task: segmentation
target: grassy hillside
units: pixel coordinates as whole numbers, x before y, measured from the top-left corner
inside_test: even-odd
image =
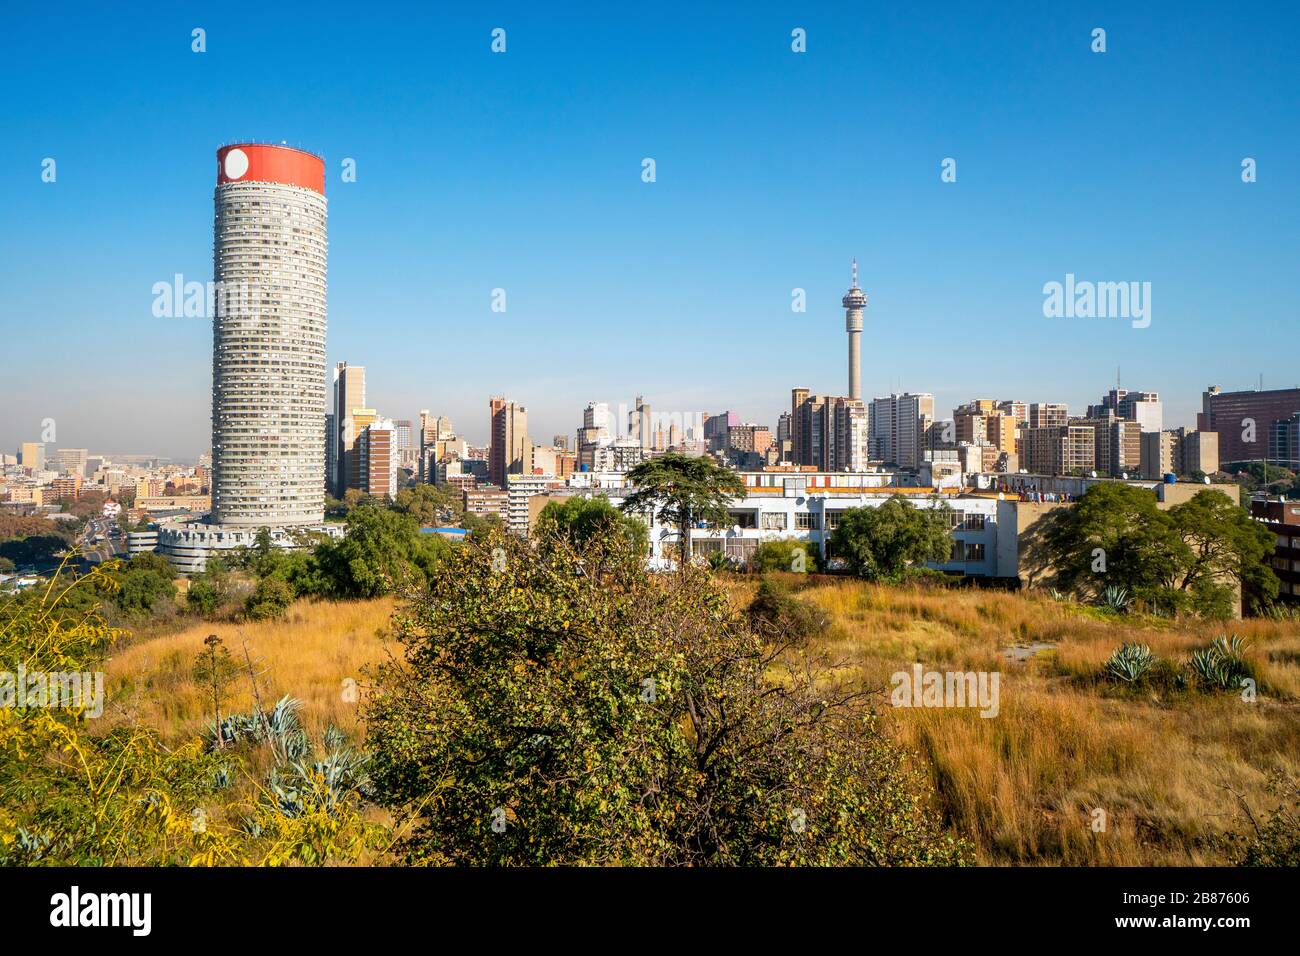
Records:
[[[840,677],[880,691],[881,709],[900,737],[929,764],[942,806],[954,828],[975,840],[981,862],[996,864],[1209,864],[1227,862],[1218,836],[1245,826],[1235,791],[1259,813],[1277,804],[1265,787],[1270,772],[1300,774],[1300,630],[1294,622],[1246,621],[1225,628],[1250,640],[1248,655],[1260,679],[1260,699],[1248,704],[1235,694],[1124,689],[1098,676],[1109,653],[1123,641],[1141,641],[1161,656],[1180,661],[1224,631],[1223,626],[1106,616],[1087,608],[1026,595],[886,587],[839,579],[790,578],[791,582],[829,614],[833,625],[815,644],[840,663]],[[189,671],[207,633],[217,633],[241,660],[241,632],[263,676],[264,698],[288,693],[304,700],[304,723],[317,734],[330,722],[356,737],[358,707],[340,691],[347,677],[364,683],[363,667],[401,649],[383,637],[394,604],[382,601],[296,604],[285,622],[197,626],[121,648],[108,667],[114,721],[141,721],[175,740],[197,732],[206,719],[206,702]],[[970,709],[896,709],[889,706],[890,675],[915,662],[934,670],[999,671],[1001,675],[999,716],[986,720]],[[746,606],[758,583],[754,578],[736,577],[727,586],[737,607]],[[244,711],[253,705],[249,680],[238,679],[230,706]],[[1096,809],[1107,814],[1104,833],[1090,827]]]

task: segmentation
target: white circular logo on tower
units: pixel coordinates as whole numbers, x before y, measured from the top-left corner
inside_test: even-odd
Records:
[[[224,173],[227,179],[235,180],[240,178],[248,171],[249,161],[245,152],[240,149],[236,148],[228,151],[224,158]]]

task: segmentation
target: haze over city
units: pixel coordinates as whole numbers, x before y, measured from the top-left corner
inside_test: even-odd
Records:
[[[283,141],[324,155],[330,216],[328,360],[366,365],[371,405],[408,420],[422,407],[452,418],[470,441],[487,442],[487,397],[501,392],[528,406],[533,435],[572,434],[588,401],[631,404],[638,393],[663,411],[724,411],[774,425],[794,385],[836,395],[844,389],[842,297],[854,255],[866,294],[862,394],[930,391],[941,414],[976,396],[1065,403],[1078,412],[1115,381],[1162,395],[1166,426],[1193,425],[1202,390],[1296,385],[1289,353],[1268,344],[1297,322],[1293,281],[1300,188],[1288,172],[1300,135],[1276,110],[1300,96],[1300,73],[1281,22],[1294,23],[1293,9],[1258,7],[1250,18],[1207,6],[1179,6],[1177,16],[1121,8],[957,7],[920,27],[900,8],[757,5],[744,20],[671,2],[643,11],[562,20],[518,4],[473,14],[442,14],[412,4],[393,14],[400,32],[356,21],[350,5],[323,6],[308,36],[298,16],[260,10],[258,31],[241,30],[242,11],[88,8],[67,28],[55,8],[15,11],[0,43],[10,98],[0,181],[0,318],[6,360],[0,447],[11,451],[55,418],[61,444],[193,460],[210,445],[210,321],[153,316],[154,283],[212,279],[212,152],[223,141]],[[1079,280],[1151,283],[1149,327],[1115,319],[1045,318],[1043,285]],[[508,53],[492,55],[489,33],[498,20],[510,22]],[[1089,30],[1105,20],[1106,54],[1089,51]],[[208,48],[196,56],[187,37],[201,19]],[[806,53],[791,53],[794,26],[806,30]],[[791,311],[793,289],[806,290],[806,312]],[[493,289],[506,290],[507,311],[492,312]],[[1243,159],[1257,162],[1257,180],[1243,183]],[[57,180],[42,181],[44,159],[57,161]],[[655,160],[655,181],[643,181],[643,159]],[[347,159],[355,161],[355,183],[341,180]]]

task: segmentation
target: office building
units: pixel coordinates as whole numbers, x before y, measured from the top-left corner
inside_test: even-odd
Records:
[[[513,474],[527,475],[532,473],[532,444],[528,436],[526,408],[500,396],[494,396],[489,400],[490,418],[489,475],[493,484],[504,489],[508,475]]]
[[[366,408],[366,382],[364,366],[352,366],[340,361],[333,371],[333,403],[335,456],[334,460],[336,471],[332,480],[335,496],[341,498],[358,472],[355,462],[356,443],[360,428],[354,417],[354,410]]]
[[[45,443],[33,442],[23,442],[20,449],[20,465],[33,474],[37,474],[45,469]]]
[[[1197,418],[1197,430],[1217,432],[1219,436],[1219,458],[1224,464],[1267,460],[1270,456],[1269,440],[1276,422],[1288,420],[1300,410],[1300,388],[1273,390],[1225,392],[1218,386],[1211,386],[1203,394],[1202,409]]]

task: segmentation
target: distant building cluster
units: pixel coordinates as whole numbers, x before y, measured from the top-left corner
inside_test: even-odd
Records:
[[[328,498],[394,498],[408,484],[425,483],[455,489],[467,514],[526,534],[547,502],[600,493],[617,501],[631,490],[629,474],[650,458],[669,453],[710,457],[740,473],[751,494],[733,507],[731,527],[702,529],[692,547],[743,559],[765,537],[793,536],[810,542],[827,558],[831,532],[845,507],[869,507],[901,495],[927,508],[945,501],[953,507],[954,551],[944,570],[1001,577],[1018,575],[1016,541],[1041,509],[1067,503],[1096,481],[1121,480],[1152,486],[1163,503],[1186,497],[1177,479],[1203,480],[1228,465],[1262,461],[1300,470],[1300,388],[1227,392],[1214,385],[1205,391],[1195,429],[1166,428],[1160,394],[1115,386],[1076,415],[1063,402],[975,397],[939,418],[931,392],[900,391],[864,399],[861,354],[867,301],[853,260],[850,286],[842,298],[847,339],[847,380],[844,395],[791,387],[789,406],[772,424],[744,420],[737,411],[657,410],[640,394],[627,404],[589,401],[571,433],[534,442],[525,405],[503,394],[488,398],[486,446],[472,446],[447,417],[422,409],[415,420],[389,417],[367,401],[366,367],[341,360],[326,370],[327,206],[321,157],[283,146],[241,143],[217,150],[213,271],[218,284],[256,288],[214,316],[211,453],[193,465],[23,441],[16,455],[0,455],[0,508],[50,511],[93,492],[103,497],[104,514],[154,522],[131,533],[130,553],[156,549],[186,573],[201,570],[214,553],[252,543],[263,530],[277,547],[298,547],[305,532],[342,533],[324,519]],[[1294,507],[1256,515],[1278,530],[1280,572],[1300,574]],[[653,561],[670,561],[673,530],[650,521]]]

